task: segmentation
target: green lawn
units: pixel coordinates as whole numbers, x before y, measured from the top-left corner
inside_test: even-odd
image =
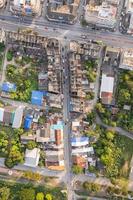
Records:
[[[121,176],[127,178],[128,178],[130,170],[130,165],[131,159],[133,155],[133,140],[130,139],[125,136],[118,136],[117,142],[118,140],[118,145],[121,149],[122,150],[121,159],[120,175]]]

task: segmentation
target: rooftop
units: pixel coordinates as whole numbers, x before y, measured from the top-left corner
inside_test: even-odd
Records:
[[[36,167],[38,164],[40,156],[39,151],[40,153],[40,149],[36,148],[32,149],[34,150],[30,150],[26,149],[25,156],[25,161],[24,165],[31,167]]]
[[[120,66],[119,67],[124,69],[133,70],[133,50],[131,49],[126,49],[128,50],[124,50],[122,53],[121,57]]]

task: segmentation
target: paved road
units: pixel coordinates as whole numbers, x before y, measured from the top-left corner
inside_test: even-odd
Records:
[[[71,183],[71,178],[72,180],[71,173],[71,164],[72,166],[71,157],[71,152],[70,135],[71,131],[70,130],[70,104],[69,87],[70,83],[69,82],[69,76],[68,59],[68,54],[67,49],[68,51],[67,42],[65,41],[64,40],[63,45],[64,50],[62,52],[62,59],[63,63],[62,64],[64,69],[63,72],[63,91],[64,97],[63,112],[63,116],[65,124],[64,127],[64,153],[65,159],[66,177],[67,189],[68,199],[71,200],[73,199],[73,195]]]
[[[31,108],[29,107],[36,109],[40,109],[44,110],[45,107],[44,106],[40,106],[34,105],[30,103],[27,103],[19,101],[8,99],[9,98],[0,97],[0,101],[1,100],[6,103],[8,103],[14,106],[21,106],[24,105],[22,106],[27,107]]]
[[[109,129],[113,130],[117,132],[121,135],[123,135],[133,140],[133,134],[119,127],[115,127],[109,126],[103,123],[98,115],[97,115],[96,119],[96,123],[108,129]]]
[[[133,41],[132,36],[127,35],[123,35],[117,32],[94,31],[89,29],[90,28],[82,27],[78,23],[72,26],[72,25],[65,24],[52,22],[39,20],[34,20],[33,22],[27,18],[25,18],[25,20],[23,22],[19,23],[19,19],[15,17],[11,16],[4,16],[0,15],[0,19],[4,19],[4,21],[2,20],[0,21],[1,27],[2,28],[6,30],[15,31],[17,31],[19,27],[24,28],[28,27],[35,28],[33,29],[43,36],[54,37],[61,39],[65,36],[66,36],[68,40],[87,41],[90,39],[98,40],[102,40],[105,44],[109,45],[123,48],[124,47],[130,48],[133,47]],[[86,39],[82,39],[80,35],[84,34],[88,37]],[[44,27],[46,27],[49,29],[44,29]],[[55,31],[52,29],[56,29]]]
[[[64,182],[65,182],[64,177],[65,179],[65,172],[63,171],[58,171],[50,170],[45,168],[35,167],[37,168],[31,167],[30,167],[19,164],[19,165],[16,166],[12,169],[24,171],[29,171],[29,170],[33,172],[37,172],[43,175],[44,176],[56,177],[59,178],[59,181]],[[4,162],[4,158],[0,158],[0,167],[5,167]]]

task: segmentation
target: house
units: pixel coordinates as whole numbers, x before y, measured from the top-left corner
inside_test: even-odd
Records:
[[[80,154],[78,155],[83,154],[88,154],[93,155],[94,154],[94,150],[93,147],[82,147],[78,148],[72,149],[72,155],[75,155]]]
[[[45,151],[46,155],[45,160],[45,164],[47,168],[52,169],[63,170],[64,168],[64,153],[63,149],[58,150],[60,151],[51,150]]]
[[[35,105],[42,106],[43,102],[43,92],[39,91],[32,91],[31,102],[34,106]]]
[[[41,128],[36,131],[36,137],[37,135],[36,140],[36,141],[42,143],[46,143],[50,141],[50,124],[49,123],[45,123]]]
[[[24,128],[25,130],[29,130],[31,128],[33,117],[28,115],[25,119],[24,122]]]
[[[9,93],[10,92],[15,92],[16,90],[16,85],[13,83],[8,82],[4,82],[2,85],[2,91],[5,92]]]
[[[85,146],[89,144],[89,138],[87,137],[73,137],[72,139],[71,137],[71,142],[72,148],[75,147],[80,147]]]
[[[4,109],[3,123],[6,125],[12,125],[13,123],[15,113],[16,107],[10,106],[6,106]]]
[[[18,108],[17,107],[14,115],[14,118],[12,126],[14,128],[20,128],[22,123],[23,115],[23,113],[24,107],[20,106]]]
[[[4,114],[4,108],[0,108],[0,122],[3,122]]]
[[[130,70],[133,70],[133,50],[131,49],[126,49],[125,51],[124,49],[121,55],[120,63],[119,68]]]
[[[83,168],[86,168],[87,163],[87,159],[83,156],[78,155],[74,155],[73,154],[72,159],[73,164],[79,166]]]
[[[24,165],[26,166],[33,167],[37,167],[39,162],[40,154],[40,149],[36,148],[35,148],[31,150],[26,149],[25,156],[25,161]]]
[[[111,104],[113,97],[114,81],[114,77],[107,74],[104,74],[103,72],[102,77],[100,92],[100,98],[103,104],[107,104],[107,105]]]

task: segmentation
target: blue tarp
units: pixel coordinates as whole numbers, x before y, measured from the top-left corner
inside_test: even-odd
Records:
[[[89,142],[89,138],[87,137],[75,137],[71,138],[71,140],[72,143],[81,142],[81,143],[84,142]]]
[[[26,130],[31,128],[32,121],[32,117],[28,116],[27,116],[24,121],[24,129],[26,129]]]
[[[15,92],[16,90],[16,85],[12,83],[6,82],[5,81],[2,85],[2,91],[7,92]]]
[[[43,102],[43,92],[39,91],[32,91],[31,103],[35,105],[40,105],[41,106]]]

